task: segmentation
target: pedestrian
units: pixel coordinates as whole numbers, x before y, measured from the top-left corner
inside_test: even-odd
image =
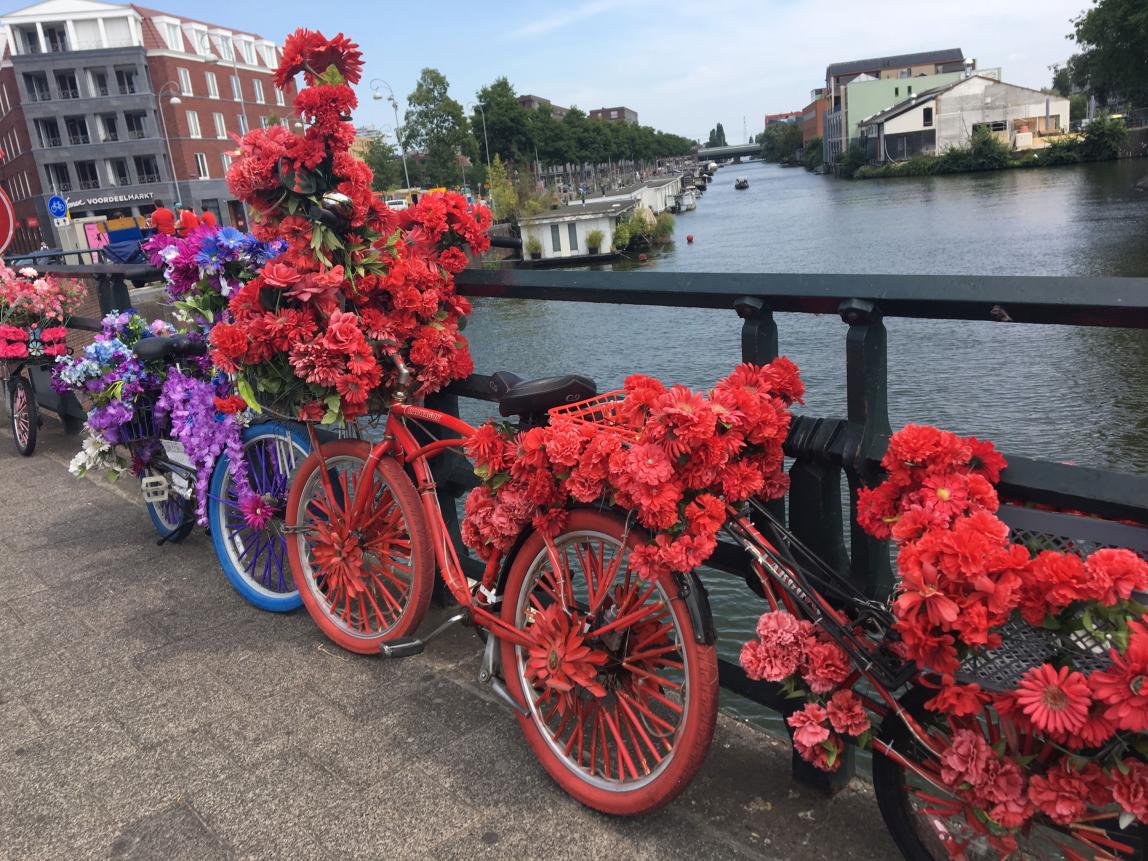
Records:
[[[201,224],[213,228],[217,226],[218,222],[214,214],[209,210],[205,209],[200,219]]]
[[[180,212],[179,223],[179,231],[182,236],[186,236],[199,227],[200,221],[193,211],[189,209],[184,209]]]
[[[175,220],[175,216],[172,210],[165,207],[162,200],[156,199],[154,202],[154,208],[149,221],[150,225],[155,232],[167,235],[174,235],[176,231]]]

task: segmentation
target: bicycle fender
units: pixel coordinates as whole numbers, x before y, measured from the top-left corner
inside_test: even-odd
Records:
[[[713,645],[716,641],[716,633],[707,590],[695,572],[686,573],[672,572],[679,588],[678,597],[684,602],[694,630],[695,641],[701,645]]]

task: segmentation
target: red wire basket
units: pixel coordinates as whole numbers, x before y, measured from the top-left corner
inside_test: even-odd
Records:
[[[548,413],[552,419],[559,418],[592,425],[602,431],[619,435],[628,441],[637,441],[640,429],[622,420],[619,414],[619,408],[627,394],[622,390],[615,390],[578,402],[551,408]]]

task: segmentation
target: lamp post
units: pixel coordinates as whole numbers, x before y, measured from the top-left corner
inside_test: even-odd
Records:
[[[176,170],[164,113],[163,99],[166,94],[170,105],[178,105],[183,103],[178,94],[180,89],[179,84],[173,81],[163,84],[157,94],[157,102],[166,149],[173,188],[173,195],[172,205],[175,206],[180,200]]]
[[[401,136],[401,128],[399,123],[398,104],[392,88],[385,80],[377,78],[370,81],[370,85],[373,91],[372,99],[381,100],[385,98],[389,101],[394,111],[395,121],[396,141],[399,145],[403,165],[405,182],[407,190],[411,188],[405,153],[405,143]],[[389,95],[384,97],[379,86],[386,86]]]

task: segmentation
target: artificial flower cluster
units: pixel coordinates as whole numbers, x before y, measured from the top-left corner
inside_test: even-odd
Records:
[[[352,86],[360,79],[362,60],[356,45],[341,35],[331,39],[301,28],[287,38],[275,79],[281,87],[301,72],[306,84],[295,99],[294,110],[307,126],[303,134],[292,133],[286,125],[252,130],[244,136],[227,176],[231,189],[252,210],[254,234],[265,243],[283,243],[284,251],[228,299],[231,321],[217,324],[211,333],[212,357],[219,368],[236,375],[239,391],[253,407],[270,404],[307,420],[346,421],[367,414],[370,392],[395,384],[395,370],[385,356],[399,352],[415,376],[416,394],[430,394],[452,380],[467,376],[474,368],[458,321],[471,310],[468,302],[454,293],[453,275],[467,264],[467,251],[482,252],[488,248],[489,210],[471,207],[457,194],[428,194],[402,213],[389,210],[372,192],[370,169],[349,151],[355,133],[349,118],[357,103]]]
[[[0,360],[63,356],[68,351],[65,342],[67,331],[64,324],[86,298],[88,292],[82,284],[67,280],[58,280],[50,276],[40,276],[34,268],[26,267],[16,272],[0,262]]]
[[[281,241],[263,242],[252,235],[229,227],[216,227],[204,225],[182,237],[158,233],[140,245],[149,261],[163,272],[167,295],[188,325],[205,328],[221,320],[231,295],[252,279],[265,264],[279,255],[286,244]]]
[[[14,359],[63,356],[67,353],[66,339],[68,330],[65,326],[34,327],[24,328],[0,323],[0,359]]]
[[[60,392],[74,391],[89,402],[87,425],[92,433],[113,445],[122,441],[122,429],[134,416],[136,399],[141,393],[157,389],[161,380],[156,369],[148,369],[131,348],[142,338],[174,334],[174,329],[163,320],[149,322],[133,311],[113,311],[102,320],[102,330],[78,357],[61,356],[57,361],[53,373],[53,387]]]
[[[638,375],[628,377],[610,429],[573,417],[556,417],[547,426],[518,431],[506,423],[481,425],[466,445],[482,484],[467,497],[462,539],[484,559],[505,553],[528,522],[551,534],[561,527],[569,500],[579,503],[608,502],[633,511],[637,522],[653,534],[653,539],[632,551],[629,565],[644,578],[653,579],[668,571],[689,572],[712,554],[729,504],[752,498],[777,499],[786,491],[782,447],[790,422],[789,406],[802,399],[803,387],[796,366],[784,356],[765,366],[742,364],[705,396],[680,385],[668,389],[652,378]]]

